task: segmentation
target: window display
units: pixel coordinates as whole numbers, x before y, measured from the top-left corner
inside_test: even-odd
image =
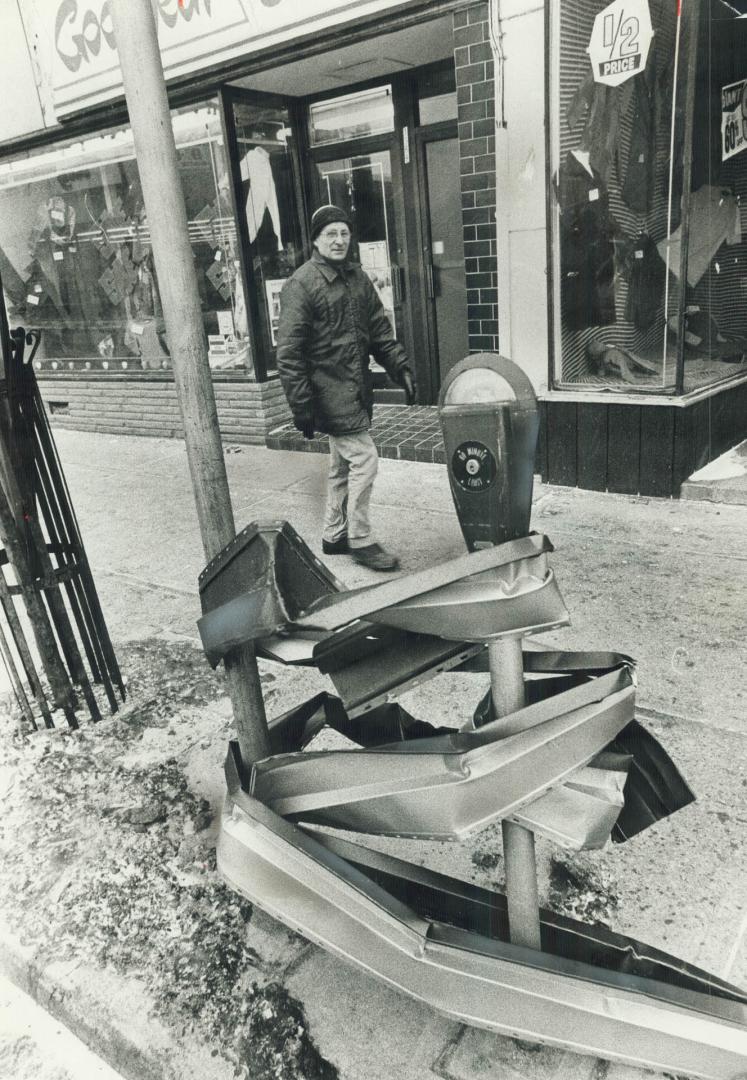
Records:
[[[552,151],[555,384],[588,390],[686,392],[747,371],[747,325],[738,285],[735,296],[735,266],[747,274],[742,238],[746,227],[740,189],[745,164],[736,157],[698,166],[698,153],[722,127],[721,87],[736,73],[713,46],[710,31],[714,16],[734,10],[719,2],[704,5],[699,35],[696,16],[683,20],[680,6],[665,0],[618,0],[606,5],[595,0],[561,0],[555,9],[557,52],[553,75],[555,128]],[[687,110],[697,101],[693,125],[693,176],[686,176]],[[687,73],[697,49],[698,63],[694,86],[688,87]]]
[[[707,356],[716,374],[721,370],[738,374],[747,371],[747,156],[747,26],[733,6],[721,2],[704,4],[698,60],[694,113],[692,192],[690,202],[686,274],[688,298],[684,342],[685,374],[693,357]]]
[[[249,258],[248,273],[252,278],[260,325],[266,329],[266,348],[262,349],[267,371],[274,369],[274,351],[279,311],[279,295],[285,281],[304,260],[295,197],[290,145],[291,133],[287,109],[281,105],[236,100],[231,105],[238,158],[238,179],[240,184],[239,211],[244,217]]]
[[[0,267],[10,323],[42,328],[42,341],[34,363],[43,371],[91,371],[115,373],[169,370],[171,362],[131,132],[124,128],[68,142],[0,164],[0,188],[4,209],[0,229]],[[251,366],[244,295],[238,271],[237,233],[228,195],[226,163],[217,102],[176,110],[172,113],[180,178],[183,185],[211,367],[244,371]]]

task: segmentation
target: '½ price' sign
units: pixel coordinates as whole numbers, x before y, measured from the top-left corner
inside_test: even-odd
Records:
[[[647,0],[616,0],[597,14],[595,19],[588,48],[595,81],[612,86],[616,86],[642,71],[645,67],[653,34],[653,30]]]

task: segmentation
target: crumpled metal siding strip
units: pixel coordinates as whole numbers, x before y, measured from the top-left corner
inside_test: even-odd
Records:
[[[309,832],[316,841],[382,886],[388,894],[407,904],[419,917],[435,922],[444,922],[485,937],[509,941],[508,912],[505,894],[470,884],[341,837],[315,829]],[[710,996],[720,997],[747,1007],[747,993],[715,976],[649,945],[612,931],[600,923],[585,923],[546,909],[540,909],[543,950],[557,957],[580,960],[604,969],[685,988]]]
[[[611,932],[566,920],[563,925],[541,918],[542,951],[509,944],[504,897],[465,897],[463,883],[442,884],[420,870],[338,840],[308,833],[319,822],[388,835],[457,837],[498,817],[517,816],[582,846],[599,841],[617,810],[624,771],[626,804],[615,825],[626,835],[693,798],[663,749],[633,719],[633,664],[606,653],[525,658],[529,705],[495,722],[488,704],[476,727],[447,732],[415,720],[398,706],[372,707],[365,718],[348,716],[341,702],[324,694],[270,725],[274,755],[243,777],[235,749],[227,765],[229,791],[218,848],[218,866],[228,883],[318,943],[451,1016],[498,1031],[656,1069],[699,1075],[706,1080],[736,1080],[735,1069],[747,1067],[747,1009],[745,995],[708,975]],[[272,566],[261,582],[281,620],[269,636],[310,635],[314,651],[335,666],[334,645],[324,635],[347,626],[338,659],[358,641],[373,666],[398,639],[381,628],[389,618],[403,642],[421,633],[423,678],[431,674],[439,659],[479,664],[486,653],[480,643],[470,657],[456,655],[472,633],[482,639],[567,622],[567,614],[546,562],[547,540],[535,537],[477,553],[442,567],[341,596],[337,583],[311,572],[313,599],[294,602],[294,574],[307,590],[310,565],[300,540],[270,524],[262,537]],[[360,750],[298,754],[327,723],[360,744]],[[230,610],[234,630],[256,599],[249,581],[243,610],[237,613],[219,582],[207,583],[202,609]],[[255,794],[309,823],[305,831],[279,816]],[[464,924],[465,914],[489,920],[487,936]],[[218,653],[232,637],[230,624],[212,644]],[[368,635],[350,624],[361,619],[372,623]],[[363,693],[357,707],[365,711],[374,701]],[[444,638],[445,653],[433,644],[433,632]],[[447,921],[429,915],[430,908],[442,912]]]
[[[633,715],[634,690],[628,676],[628,685],[605,695],[601,701],[568,710],[558,695],[554,717],[505,739],[495,732],[490,740],[485,729],[371,749],[279,755],[255,764],[251,793],[283,816],[384,835],[455,839],[502,818],[562,782],[578,767],[587,763],[625,727]],[[606,678],[624,683],[623,671]],[[426,753],[417,753],[423,740],[429,744]],[[471,748],[467,738],[471,733],[476,737]],[[459,743],[470,748],[458,750]]]
[[[417,604],[420,599],[461,584],[465,579],[473,582],[473,587],[480,591],[484,582],[489,587],[504,582],[508,587],[519,577],[532,573],[537,562],[542,562],[541,572],[533,576],[544,578],[546,571],[545,555],[553,547],[544,535],[534,535],[496,547],[457,557],[439,565],[424,570],[398,576],[381,584],[346,592],[342,597],[329,595],[321,598],[293,622],[297,628],[337,630],[360,619],[380,622],[380,612],[412,602]],[[460,634],[448,633],[444,637],[450,640],[460,638]],[[429,628],[426,633],[438,633]]]
[[[649,1068],[687,1073],[708,1080],[732,1080],[747,1060],[747,1010],[738,1002],[631,975],[621,976],[593,965],[518,947],[424,920],[339,855],[323,846],[238,788],[229,768],[230,793],[218,847],[219,869],[228,883],[273,915],[317,943],[449,1016],[516,1037],[536,1040]]]

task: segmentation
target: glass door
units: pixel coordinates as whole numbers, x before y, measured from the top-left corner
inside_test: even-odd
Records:
[[[432,337],[436,356],[439,387],[450,368],[469,353],[466,280],[459,177],[459,157],[458,138],[454,137],[423,140],[421,163],[425,178],[424,191],[420,193],[424,199],[425,239],[423,253]]]
[[[401,157],[396,136],[393,86],[387,83],[310,103],[308,137],[312,164],[311,187],[311,210],[326,203],[338,205],[349,214],[353,227],[355,247],[353,253],[376,288],[396,337],[406,346],[409,333],[408,314],[403,295],[404,228],[400,224],[403,212],[402,205]],[[372,362],[375,387],[393,389],[382,368]]]
[[[317,163],[317,177],[321,195],[320,204],[331,203],[344,209],[352,219],[359,263],[375,286],[395,334],[401,338],[401,306],[396,255],[396,230],[392,191],[392,167],[390,150],[384,150],[350,157],[339,158]]]

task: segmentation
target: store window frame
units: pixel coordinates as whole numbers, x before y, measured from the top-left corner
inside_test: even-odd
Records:
[[[260,295],[248,250],[249,244],[245,215],[239,211],[240,195],[239,165],[232,108],[234,103],[267,104],[287,109],[292,136],[289,140],[295,209],[304,253],[309,253],[305,188],[301,157],[306,119],[304,109],[300,99],[221,84],[203,85],[191,92],[178,92],[169,98],[170,111],[196,106],[209,100],[216,102],[225,155],[230,174],[229,195],[238,235],[237,253],[240,266],[236,287],[243,290],[247,314],[248,332],[252,361],[252,369],[211,371],[212,382],[264,382],[277,377],[277,373],[269,369],[268,357],[274,354],[266,311],[260,301]],[[69,129],[62,127],[50,131],[48,137],[35,139],[6,154],[4,158],[14,157],[18,153],[40,153],[72,138],[84,140],[130,124],[126,110],[115,107],[99,113],[86,123],[76,123]],[[173,382],[174,376],[172,367],[158,371],[131,369],[124,371],[70,371],[62,368],[58,370],[44,369],[44,379],[104,380],[111,381]]]
[[[64,143],[102,136],[121,128],[131,128],[128,112],[121,104],[114,104],[85,119],[51,129],[41,137],[37,135],[32,139],[17,141],[7,148],[0,160],[7,160],[24,154],[31,160],[36,153],[42,154]],[[173,367],[156,370],[142,370],[132,367],[122,371],[80,370],[71,370],[61,367],[58,371],[46,367],[41,374],[45,380],[59,380],[120,382],[174,382]],[[230,165],[231,147],[226,141],[225,108],[223,101],[224,85],[206,82],[198,88],[175,92],[169,99],[169,112],[187,109],[211,102],[217,107],[218,120],[223,139],[226,162]],[[212,383],[260,381],[255,352],[252,369],[242,368],[211,371]],[[250,302],[243,273],[236,280],[235,287],[243,289],[245,305]],[[27,329],[33,329],[33,322],[26,320]],[[243,254],[239,243],[239,257],[243,260]],[[253,332],[250,322],[249,335]]]
[[[747,373],[729,373],[690,390],[685,390],[685,337],[686,303],[678,303],[676,311],[677,322],[674,385],[667,386],[626,385],[612,389],[601,384],[580,385],[562,378],[562,332],[560,318],[560,256],[559,211],[553,184],[559,165],[560,130],[561,120],[559,98],[560,74],[560,7],[563,0],[550,0],[545,6],[545,129],[546,195],[548,358],[548,387],[550,392],[571,393],[580,400],[591,400],[635,397],[639,399],[701,397],[744,382]],[[709,15],[706,0],[693,0],[681,5],[681,38],[687,45],[679,60],[681,73],[678,91],[684,99],[681,218],[681,242],[679,260],[679,282],[687,281],[695,103],[699,51],[707,37],[703,31]]]

